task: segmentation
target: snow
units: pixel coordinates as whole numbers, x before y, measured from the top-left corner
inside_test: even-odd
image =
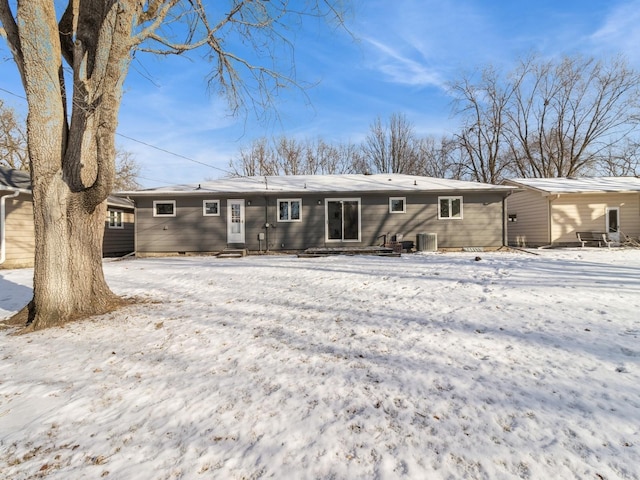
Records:
[[[304,175],[262,176],[227,178],[189,185],[177,185],[126,192],[120,192],[119,195],[142,196],[153,196],[159,193],[167,194],[222,193],[265,193],[270,192],[309,193],[326,193],[333,192],[337,193],[394,192],[437,192],[466,191],[484,191],[505,192],[512,191],[515,187],[449,179],[399,174],[375,174],[371,175],[357,174],[345,174],[341,175]]]
[[[640,192],[640,177],[627,176],[629,177],[580,177],[576,178],[572,177],[550,178],[520,178],[505,180],[506,184],[511,184],[530,187],[551,194],[580,193],[621,193]]]
[[[524,252],[423,253],[391,258],[352,255],[305,259],[281,255],[223,259],[208,257],[175,257],[105,262],[105,273],[114,292],[144,300],[123,310],[56,329],[20,336],[0,331],[0,478],[245,479],[547,478],[640,479],[640,250],[586,248]],[[0,270],[0,319],[10,315],[30,299],[31,270]]]

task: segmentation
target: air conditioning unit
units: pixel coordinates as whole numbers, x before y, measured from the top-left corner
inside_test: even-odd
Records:
[[[431,251],[433,252],[438,250],[437,239],[437,233],[418,233],[416,241],[416,251]]]

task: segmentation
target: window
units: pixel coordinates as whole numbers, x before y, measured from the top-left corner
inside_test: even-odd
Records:
[[[176,217],[176,204],[175,200],[170,200],[168,201],[153,201],[153,217]]]
[[[517,214],[508,214],[508,221],[511,222],[517,222]]]
[[[439,197],[438,200],[439,204],[438,219],[463,219],[462,197]]]
[[[279,198],[278,203],[278,222],[294,222],[301,221],[301,206],[302,202],[301,199],[280,200]]]
[[[406,201],[405,197],[389,197],[389,213],[406,213]]]
[[[220,216],[220,200],[203,200],[203,216]]]
[[[109,209],[107,213],[108,221],[108,228],[120,229],[123,228],[123,212],[118,210],[113,210]]]

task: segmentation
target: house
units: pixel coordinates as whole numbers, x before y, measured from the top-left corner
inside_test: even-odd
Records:
[[[578,245],[576,232],[598,232],[607,233],[611,241],[618,242],[625,239],[624,235],[634,238],[640,237],[640,177],[584,177],[582,178],[538,178],[506,180],[502,183],[519,188],[507,199],[507,224],[509,244],[515,246]]]
[[[105,228],[103,240],[103,257],[120,257],[134,252],[135,239],[134,237],[135,231],[134,227],[135,221],[134,210],[134,206],[132,201],[111,194],[107,199],[107,217],[105,221]]]
[[[33,217],[31,185],[29,173],[0,167],[0,268],[13,268],[33,265],[34,251],[35,247]]]
[[[227,248],[243,248],[253,251],[296,251],[314,247],[358,247],[379,245],[392,240],[414,241],[420,233],[428,232],[436,237],[439,248],[482,247],[501,247],[506,241],[504,200],[514,187],[395,174],[372,175],[324,175],[245,177],[223,179],[196,185],[182,185],[119,193],[135,201],[136,233],[136,255],[198,252],[219,252]]]
[[[0,268],[16,268],[32,266],[34,261],[35,241],[33,218],[33,204],[30,177],[27,172],[0,167]],[[103,256],[119,256],[132,252],[134,245],[134,211],[133,204],[129,201],[120,197],[110,196],[107,201],[108,211],[105,223],[105,229],[103,245]]]

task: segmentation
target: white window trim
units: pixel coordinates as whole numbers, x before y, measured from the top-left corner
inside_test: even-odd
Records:
[[[108,214],[107,218],[108,226],[109,229],[123,229],[124,227],[124,213],[122,210],[112,209],[108,209]],[[111,224],[111,215],[112,213],[116,214],[115,218],[120,220],[114,225]]]
[[[174,200],[155,200],[157,201],[153,201],[153,216],[156,217],[175,217],[176,215],[176,201]],[[172,204],[173,206],[173,214],[158,214],[157,211],[157,205],[160,204]]]
[[[463,220],[463,196],[442,196],[438,198],[438,202],[437,206],[438,212],[438,219],[445,220]],[[441,217],[441,210],[440,206],[441,204],[441,200],[449,200],[449,212],[453,211],[452,210],[452,201],[457,199],[460,200],[460,215],[456,217],[452,216],[446,217]]]
[[[393,214],[402,213],[406,213],[406,197],[389,197],[389,213]],[[397,201],[399,200],[403,201],[402,202],[402,210],[393,210],[392,207],[393,201]]]
[[[302,222],[302,198],[292,198],[290,199],[277,199],[277,221],[285,223],[294,222]],[[284,220],[280,218],[280,206],[281,202],[285,202],[289,204],[289,216],[291,216],[291,202],[299,202],[299,217],[301,218],[295,219],[288,219]]]
[[[220,216],[220,200],[203,200],[203,216]],[[217,213],[207,213],[207,211],[206,207],[207,203],[216,203],[217,205]]]

